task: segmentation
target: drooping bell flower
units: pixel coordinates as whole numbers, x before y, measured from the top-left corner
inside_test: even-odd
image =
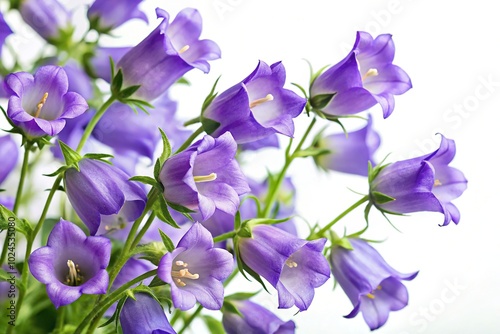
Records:
[[[59,133],[64,127],[66,123],[66,119],[74,118],[84,113],[88,108],[87,102],[82,96],[74,92],[68,92],[68,78],[65,72],[61,67],[48,65],[40,67],[36,72],[34,76],[25,72],[19,72],[8,75],[5,80],[5,84],[9,98],[7,113],[9,117],[15,125],[22,129],[27,136],[33,138],[47,135],[53,136]]]
[[[80,172],[75,168],[71,168],[65,171],[64,178],[65,187],[68,198],[73,208],[88,228],[91,235],[95,235],[103,219],[108,225],[110,219],[117,224],[128,223],[133,221],[141,215],[146,203],[146,196],[143,189],[135,183],[128,180],[130,177],[122,171],[114,166],[98,160],[93,160],[84,158],[78,162]]]
[[[279,148],[279,139],[276,133],[268,137],[266,137],[256,141],[244,143],[239,145],[239,148],[244,151],[254,151],[259,150],[263,148],[268,148],[272,147],[275,148]]]
[[[141,19],[147,23],[148,21],[146,14],[139,10],[138,6],[143,0],[96,0],[88,10],[87,15],[92,27],[100,31],[106,32],[118,27],[119,26],[132,19]]]
[[[47,245],[36,250],[30,255],[28,262],[30,271],[36,279],[47,286],[47,294],[56,308],[75,302],[82,294],[105,294],[109,280],[106,268],[109,264],[111,249],[111,242],[103,237],[86,236],[84,232],[73,223],[62,219],[54,227],[49,235]]]
[[[115,64],[132,48],[130,47],[96,47],[92,56],[89,60],[89,64],[91,68],[92,75],[98,78],[100,78],[108,82],[111,82],[111,77],[110,56]]]
[[[396,162],[384,167],[372,181],[370,185],[371,202],[380,210],[400,214],[423,211],[441,212],[444,216],[444,221],[442,225],[448,225],[451,220],[458,225],[460,218],[460,214],[458,208],[450,202],[458,197],[467,189],[467,181],[463,173],[457,169],[449,166],[455,155],[456,149],[454,141],[441,136],[441,143],[439,148],[431,154],[411,159]],[[395,200],[386,200],[378,194],[387,195]]]
[[[332,249],[330,257],[333,275],[349,298],[355,308],[345,318],[351,318],[361,312],[365,321],[372,331],[379,328],[385,324],[391,311],[396,311],[405,307],[408,303],[408,293],[406,287],[402,284],[401,280],[412,280],[419,273],[402,274],[390,267],[378,252],[366,242],[360,239],[349,239],[353,249],[347,249],[337,246]]]
[[[229,334],[251,333],[272,334],[291,334],[295,333],[295,323],[291,320],[286,322],[277,317],[276,315],[267,309],[255,303],[248,300],[243,300],[239,301],[230,301],[237,308],[241,315],[236,314],[228,311],[224,311],[222,321],[225,331]]]
[[[381,107],[385,119],[391,114],[394,108],[394,95],[399,95],[404,93],[412,87],[411,80],[404,70],[397,66],[392,64],[395,52],[395,47],[391,35],[387,34],[380,35],[375,39],[367,32],[358,32],[352,51],[342,61],[328,69],[317,77],[311,86],[311,98],[312,106],[331,116],[342,116],[355,114],[370,108],[378,103]]]
[[[278,292],[279,308],[289,308],[295,305],[301,311],[307,310],[314,297],[314,289],[324,284],[330,278],[330,268],[326,259],[322,254],[326,239],[319,239],[312,241],[303,240],[272,226],[264,225],[258,225],[252,228],[252,238],[238,238],[237,245],[242,261],[255,272],[267,280]]]
[[[293,119],[301,113],[307,101],[290,90],[283,88],[286,76],[285,69],[280,61],[269,66],[264,61],[259,61],[257,68],[245,79],[217,96],[206,109],[201,117],[206,132],[217,138],[228,130],[239,144],[256,141],[270,136],[277,133],[292,137],[294,133]]]
[[[135,293],[134,298],[128,297],[124,304],[120,314],[120,322],[123,334],[143,334],[147,333],[158,334],[176,334],[176,333],[170,324],[161,305],[150,295],[146,293]]]
[[[132,96],[136,98],[151,101],[162,94],[188,71],[196,67],[205,73],[209,73],[210,67],[208,61],[220,58],[220,50],[216,43],[210,40],[199,40],[202,28],[202,17],[196,9],[188,8],[181,10],[173,21],[169,24],[169,14],[162,9],[156,8],[157,18],[162,18],[160,25],[147,37],[123,56],[117,63],[117,68],[121,68],[123,72],[123,83],[124,87],[136,85],[141,85],[140,89]]]
[[[326,148],[331,152],[315,157],[316,164],[322,168],[346,173],[364,176],[368,176],[368,161],[375,165],[373,155],[380,145],[380,136],[372,127],[372,118],[369,114],[367,125],[361,129],[351,132],[347,135],[343,133],[333,134],[320,138],[316,146],[319,148]]]
[[[4,44],[6,39],[9,35],[13,33],[11,29],[6,22],[4,18],[2,13],[0,13],[0,56],[1,54],[2,48]]]
[[[234,264],[232,255],[224,249],[214,248],[212,234],[199,223],[195,223],[182,238],[172,253],[166,253],[162,258],[158,266],[158,277],[165,282],[170,284],[172,300],[174,307],[184,311],[192,308],[197,301],[206,309],[217,310],[222,307],[224,296],[223,281],[231,274]]]
[[[19,153],[18,146],[11,136],[7,134],[7,135],[0,137],[0,161],[2,162],[0,165],[0,185],[6,178],[10,174],[17,164]]]
[[[19,11],[24,21],[36,32],[47,41],[54,42],[58,41],[63,35],[63,31],[69,31],[71,28],[71,14],[59,1],[55,0],[21,0]]]
[[[216,139],[208,135],[185,150],[167,159],[162,167],[159,178],[164,187],[164,196],[167,201],[183,206],[200,213],[203,221],[211,217],[217,209],[233,215],[237,212],[240,201],[239,196],[249,191],[247,182],[235,158],[237,145],[229,132]]]

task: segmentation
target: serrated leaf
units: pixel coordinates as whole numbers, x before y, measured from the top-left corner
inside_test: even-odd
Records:
[[[204,321],[211,334],[224,334],[226,333],[222,324],[219,320],[214,318],[210,316],[204,315],[202,318]]]
[[[319,109],[320,110],[327,106],[328,104],[335,95],[336,94],[320,94],[310,98],[310,102],[311,106],[315,109]]]
[[[164,131],[160,128],[158,128],[161,134],[163,145],[163,149],[159,159],[161,164],[162,164],[170,157],[172,153],[172,149],[169,141],[167,136]]]
[[[164,245],[168,252],[172,252],[175,248],[175,247],[171,239],[160,229],[158,229]]]
[[[377,191],[372,191],[371,193],[371,197],[377,205],[378,204],[384,204],[395,200],[396,199],[392,197]]]
[[[18,232],[24,235],[28,238],[30,237],[33,230],[32,226],[28,221],[24,219],[20,219],[11,211],[4,206],[0,204],[0,231],[8,230],[14,228]]]

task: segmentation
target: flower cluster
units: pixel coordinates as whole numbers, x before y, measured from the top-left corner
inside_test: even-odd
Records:
[[[212,331],[232,333],[295,333],[295,321],[278,316],[277,311],[259,304],[256,290],[227,294],[226,287],[244,276],[268,292],[276,292],[276,309],[309,310],[319,289],[334,278],[355,307],[346,317],[351,319],[360,312],[371,331],[385,325],[390,312],[401,310],[409,303],[409,293],[402,281],[414,279],[418,273],[402,274],[390,267],[364,236],[369,230],[372,208],[387,216],[426,211],[444,214],[444,225],[460,222],[460,212],[453,202],[466,190],[467,182],[463,173],[450,165],[456,153],[455,142],[441,134],[441,145],[435,151],[416,158],[390,163],[380,162],[375,158],[382,138],[373,127],[383,117],[369,114],[370,108],[379,105],[385,119],[395,111],[395,95],[402,95],[413,86],[407,72],[394,64],[395,45],[391,35],[374,36],[358,31],[352,50],[336,64],[311,75],[308,88],[288,81],[285,61],[242,65],[249,74],[242,80],[236,80],[218,93],[217,79],[195,118],[188,120],[182,108],[183,89],[170,89],[188,81],[184,76],[193,69],[209,74],[212,62],[222,57],[220,48],[212,39],[202,39],[202,15],[196,8],[183,8],[174,18],[162,7],[155,10],[160,23],[133,46],[108,46],[103,36],[118,33],[117,28],[136,18],[147,23],[149,13],[142,10],[141,0],[108,1],[98,0],[83,9],[88,31],[80,37],[70,10],[56,0],[10,1],[11,8],[51,46],[28,67],[17,61],[9,68],[0,65],[2,109],[10,129],[0,139],[0,186],[17,177],[17,188],[0,195],[0,228],[8,231],[0,258],[0,264],[19,280],[17,332],[29,334],[34,327],[53,332],[93,332],[96,328],[114,324],[122,333],[182,333],[198,315]],[[366,179],[369,190],[361,199],[327,223],[308,221],[297,204],[299,191],[287,171],[297,158],[308,158],[324,171],[344,172]],[[265,150],[275,150],[287,139],[282,168],[275,171],[267,167],[267,176],[258,182],[245,161]],[[364,203],[367,226],[361,231],[338,237],[334,225]],[[23,262],[10,255],[11,229],[26,239]],[[0,13],[0,49],[14,33]],[[39,188],[38,171],[54,179],[48,193]],[[305,119],[311,122],[304,132],[296,131],[296,123]],[[350,132],[352,115],[364,124]],[[221,311],[222,322],[203,310]],[[11,57],[22,57],[10,48]],[[328,128],[340,124],[335,133]],[[321,131],[314,127],[323,122]]]

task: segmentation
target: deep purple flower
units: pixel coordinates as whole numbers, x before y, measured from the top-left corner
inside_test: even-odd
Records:
[[[87,16],[92,26],[101,31],[107,31],[115,28],[132,19],[141,19],[147,23],[148,21],[146,14],[139,10],[138,6],[143,0],[96,0],[88,10]]]
[[[252,333],[267,334],[291,334],[295,333],[295,323],[291,320],[286,322],[281,320],[273,313],[267,309],[255,303],[248,300],[241,301],[231,301],[241,314],[241,316],[227,311],[223,312],[222,324],[228,334]]]
[[[132,47],[97,47],[94,54],[90,60],[90,64],[92,69],[92,73],[95,77],[103,79],[108,82],[111,82],[111,77],[110,56],[116,64]]]
[[[147,333],[158,334],[176,334],[176,333],[170,324],[161,305],[150,295],[146,293],[135,293],[134,296],[135,300],[130,297],[126,299],[120,314],[120,323],[122,328],[123,334],[143,334]]]
[[[212,236],[200,223],[195,223],[180,241],[176,249],[171,253],[166,253],[162,258],[158,266],[158,277],[171,286],[171,293],[173,306],[181,310],[187,310],[192,308],[197,300],[205,309],[216,310],[221,308],[224,297],[224,291],[221,281],[225,280],[232,272],[234,263],[232,255],[228,252],[214,247]]]
[[[455,142],[442,136],[440,147],[431,154],[390,164],[384,168],[380,172],[371,182],[370,191],[373,204],[382,210],[401,214],[422,211],[429,211],[440,212],[444,214],[444,220],[443,225],[448,225],[451,219],[457,225],[460,219],[460,214],[455,205],[450,202],[459,197],[467,187],[467,181],[462,172],[448,165],[454,158],[456,151]],[[379,201],[380,193],[395,199],[391,201]]]
[[[28,261],[30,270],[34,277],[42,283],[47,285],[47,292],[50,299],[56,308],[75,302],[82,294],[106,294],[109,279],[106,269],[109,263],[111,250],[111,243],[108,239],[101,237],[86,236],[82,230],[72,223],[61,219],[59,223],[54,226],[48,238],[47,246],[42,247],[33,252]]]
[[[239,145],[240,149],[246,151],[252,151],[259,150],[263,148],[273,147],[274,148],[279,148],[279,139],[276,133],[272,135],[256,141],[244,143]]]
[[[142,86],[133,96],[150,102],[162,94],[173,84],[187,72],[195,67],[206,73],[210,70],[209,60],[214,60],[220,58],[220,50],[216,43],[210,40],[199,40],[202,28],[202,17],[196,9],[187,8],[182,10],[176,17],[170,25],[169,20],[169,13],[157,7],[156,12],[158,17],[163,19],[159,26],[146,38],[121,58],[117,64],[117,68],[121,68],[123,72],[124,87],[136,85]]]
[[[11,29],[6,22],[4,18],[2,13],[0,11],[0,56],[1,54],[2,47],[4,44],[6,39],[9,35],[13,33]]]
[[[216,97],[203,113],[203,121],[206,131],[216,138],[227,131],[231,132],[236,141],[240,144],[259,140],[270,136],[276,133],[280,133],[293,138],[294,130],[293,119],[301,113],[306,103],[305,99],[300,97],[292,91],[283,88],[286,76],[285,69],[282,63],[278,62],[268,66],[264,61],[259,61],[257,68],[246,78],[242,82],[235,85]]]
[[[56,0],[22,0],[20,6],[19,11],[24,21],[36,32],[47,41],[57,41],[61,36],[61,31],[68,31],[71,27],[71,14],[65,9],[63,5]]]
[[[78,215],[89,229],[91,235],[95,235],[103,219],[109,226],[109,220],[113,220],[117,224],[127,223],[133,221],[140,216],[145,206],[146,196],[142,188],[134,182],[128,180],[129,176],[119,169],[102,161],[87,159],[83,159],[78,163],[80,171],[73,168],[68,169],[64,175],[65,188],[69,200]]]
[[[5,80],[7,91],[10,96],[7,111],[9,118],[24,131],[27,136],[32,137],[38,137],[46,135],[54,136],[60,132],[64,127],[67,119],[75,118],[83,113],[88,109],[88,105],[82,96],[74,92],[68,92],[68,78],[65,72],[61,67],[48,65],[39,68],[34,76],[25,72],[19,72],[8,75]]]
[[[317,165],[323,168],[346,173],[364,176],[368,176],[368,161],[375,165],[373,155],[380,145],[380,136],[372,127],[372,118],[370,114],[367,125],[361,129],[352,132],[347,135],[343,133],[329,135],[321,138],[317,144],[318,148],[325,148],[330,150],[330,153],[315,157],[315,161]]]
[[[313,83],[311,87],[311,102],[322,96],[335,95],[329,100],[322,100],[324,105],[312,106],[322,110],[326,115],[339,116],[355,114],[368,109],[378,103],[382,107],[384,118],[388,117],[394,109],[394,95],[399,95],[404,93],[412,87],[411,81],[407,73],[397,66],[392,64],[395,52],[395,48],[391,35],[387,34],[380,35],[374,40],[370,34],[364,32],[358,32],[353,49],[342,61],[323,72]]]
[[[303,240],[272,226],[264,225],[258,225],[252,228],[252,238],[238,238],[237,246],[242,260],[250,268],[269,282],[278,292],[279,308],[289,308],[295,305],[302,311],[306,310],[310,305],[314,297],[314,289],[324,284],[330,278],[330,269],[327,261],[322,254],[326,239],[319,239],[312,241]]]
[[[1,137],[0,138],[0,162],[1,160],[0,169],[0,185],[6,178],[10,174],[17,164],[19,152],[18,146],[14,140],[12,139],[11,135],[6,135]]]
[[[351,318],[357,315],[361,310],[365,321],[372,331],[384,325],[388,318],[389,312],[400,310],[408,304],[408,293],[406,288],[400,280],[412,280],[419,273],[401,274],[388,265],[379,253],[366,242],[360,239],[349,239],[354,250],[337,247],[333,248],[330,257],[333,275],[349,298],[355,308],[346,317]]]
[[[187,149],[169,158],[164,164],[160,173],[160,179],[165,189],[164,194],[166,200],[173,203],[178,204],[200,213],[202,220],[208,219],[218,209],[227,213],[234,215],[238,209],[240,201],[239,196],[249,191],[248,185],[235,157],[237,145],[229,132],[217,138],[207,136]]]

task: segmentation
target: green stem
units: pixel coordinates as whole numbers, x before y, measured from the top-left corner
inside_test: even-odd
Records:
[[[139,232],[135,239],[134,240],[131,246],[131,249],[135,248],[139,243],[144,235],[147,231],[156,217],[155,213],[153,212],[152,212],[149,217],[145,224]]]
[[[65,313],[66,307],[62,306],[57,310],[57,314],[55,330],[56,333],[62,333],[64,327],[64,323]]]
[[[185,127],[190,125],[200,123],[201,121],[200,116],[199,116],[197,117],[196,117],[185,122],[184,125]]]
[[[233,238],[236,234],[236,231],[231,231],[217,236],[213,238],[213,242],[215,243],[223,241],[229,239]]]
[[[194,131],[191,135],[183,144],[175,153],[178,153],[186,149],[202,132],[203,134],[203,127],[199,127],[198,129]]]
[[[359,206],[369,200],[369,196],[367,194],[339,215],[328,224],[317,232],[311,235],[308,239],[311,240],[323,237],[324,233],[326,232],[335,224],[352,211]]]
[[[111,293],[105,298],[96,305],[92,310],[84,319],[77,328],[74,333],[79,334],[83,331],[96,315],[97,315],[104,311],[115,302],[120,299],[127,289],[135,284],[140,282],[147,278],[154,276],[157,272],[157,269],[154,269],[139,276],[123,285],[116,290]]]
[[[199,305],[192,315],[185,321],[183,326],[180,331],[176,332],[179,334],[182,334],[189,326],[192,322],[198,315],[202,310],[204,308],[200,305]]]

